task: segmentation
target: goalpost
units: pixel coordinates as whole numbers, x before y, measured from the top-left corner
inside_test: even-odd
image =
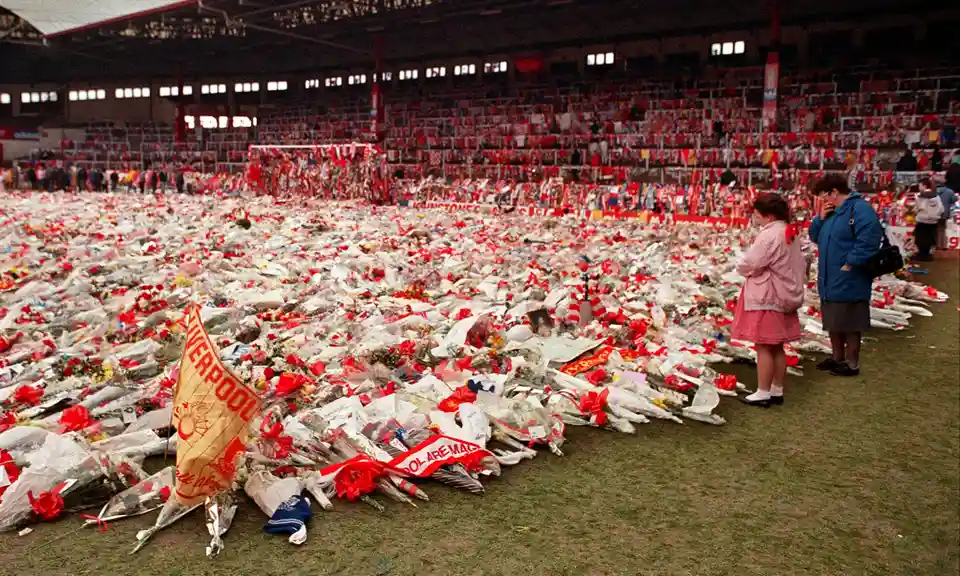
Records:
[[[297,145],[253,145],[249,147],[248,161],[244,179],[248,189],[259,195],[267,195],[284,198],[289,197],[306,196],[336,200],[367,200],[377,202],[383,201],[388,195],[388,174],[385,155],[381,149],[373,144],[352,142],[339,144]]]

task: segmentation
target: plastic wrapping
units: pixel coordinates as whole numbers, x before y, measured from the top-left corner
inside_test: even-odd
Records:
[[[161,507],[171,496],[174,486],[174,466],[169,466],[117,494],[107,502],[95,518],[88,520],[87,525],[104,523],[127,517],[137,516],[148,513]]]
[[[223,549],[224,545],[222,538],[230,528],[237,506],[232,495],[226,492],[222,492],[205,500],[206,527],[211,537],[211,542],[206,549],[206,556],[211,557],[217,556]]]

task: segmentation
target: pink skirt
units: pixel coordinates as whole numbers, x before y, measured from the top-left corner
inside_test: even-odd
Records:
[[[783,344],[800,340],[801,336],[801,328],[797,312],[787,313],[770,310],[746,311],[743,304],[744,300],[742,294],[738,301],[731,332],[732,338],[765,345]]]

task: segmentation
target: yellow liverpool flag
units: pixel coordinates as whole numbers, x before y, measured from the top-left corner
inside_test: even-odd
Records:
[[[219,353],[204,330],[198,306],[190,306],[186,312],[186,340],[180,365],[173,411],[173,420],[178,436],[175,492],[178,501],[185,506],[192,505],[229,486],[235,474],[237,457],[245,451],[249,422],[260,410],[261,400],[256,391],[239,380],[219,359]]]

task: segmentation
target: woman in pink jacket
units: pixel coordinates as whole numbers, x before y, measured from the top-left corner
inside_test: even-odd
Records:
[[[786,357],[783,344],[801,339],[801,329],[797,311],[803,302],[807,271],[806,262],[794,227],[789,224],[789,209],[785,200],[777,194],[768,193],[759,195],[753,206],[755,222],[762,228],[736,269],[745,280],[736,311],[732,331],[732,338],[752,342],[756,345],[758,380],[758,391],[742,399],[748,404],[766,407],[783,403],[783,386],[786,374]]]

